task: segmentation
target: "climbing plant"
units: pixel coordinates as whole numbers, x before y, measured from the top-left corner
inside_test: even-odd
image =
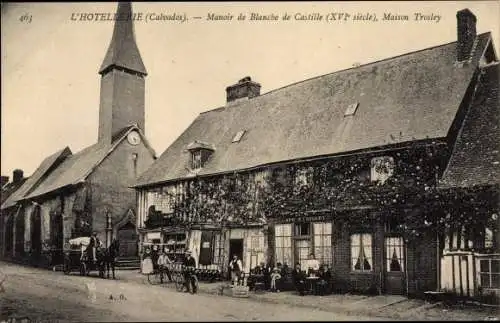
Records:
[[[409,239],[419,236],[427,231],[442,232],[457,223],[468,225],[481,225],[486,223],[483,217],[473,216],[474,212],[461,208],[454,210],[451,206],[467,199],[478,209],[488,209],[490,205],[481,205],[486,199],[474,201],[478,193],[473,191],[463,196],[455,190],[443,191],[438,189],[437,182],[444,166],[443,162],[446,151],[442,147],[433,144],[424,146],[414,144],[410,148],[391,151],[384,155],[362,154],[273,167],[268,167],[264,185],[255,185],[255,179],[252,173],[233,173],[211,178],[194,178],[185,183],[183,191],[173,196],[173,218],[182,219],[183,225],[188,227],[194,224],[207,223],[220,226],[262,223],[269,219],[282,220],[320,210],[326,210],[337,219],[348,223],[369,224],[386,219],[397,218],[399,225],[395,228]],[[359,212],[354,215],[344,211],[365,206],[384,212]],[[382,180],[375,181],[370,177],[373,170],[382,174]],[[371,157],[380,157],[374,164]]]

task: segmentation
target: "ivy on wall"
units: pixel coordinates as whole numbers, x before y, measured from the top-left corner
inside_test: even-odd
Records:
[[[442,232],[457,223],[475,226],[492,225],[490,217],[492,207],[489,196],[490,192],[483,193],[480,188],[474,188],[467,191],[457,190],[442,191],[437,188],[437,181],[443,170],[446,151],[439,145],[417,146],[416,144],[407,149],[389,152],[383,156],[366,154],[308,162],[292,165],[282,165],[268,168],[265,185],[258,185],[253,173],[233,173],[210,178],[197,178],[184,182],[182,191],[170,195],[173,211],[171,215],[155,215],[169,219],[164,225],[173,224],[189,227],[194,224],[211,224],[223,227],[230,225],[243,225],[249,223],[263,223],[270,219],[278,221],[320,210],[325,210],[334,216],[336,220],[362,225],[397,218],[398,226],[393,229],[409,238],[418,237],[426,231]],[[383,212],[358,212],[354,214],[348,210],[366,208]],[[374,171],[385,176],[380,176],[383,180],[372,181],[371,175]],[[453,206],[465,203],[474,205],[473,209],[467,209],[462,206],[454,208]],[[498,195],[498,186],[492,193]],[[379,157],[374,164],[372,157]],[[487,216],[478,216],[482,212]]]

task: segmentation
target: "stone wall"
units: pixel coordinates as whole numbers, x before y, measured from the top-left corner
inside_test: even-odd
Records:
[[[129,144],[127,140],[123,140],[115,149],[94,171],[88,178],[91,194],[91,210],[93,217],[93,230],[97,232],[101,241],[105,241],[106,216],[106,212],[110,212],[112,219],[112,225],[121,221],[128,213],[130,209],[136,214],[136,193],[134,189],[130,188],[135,182],[136,177],[148,168],[154,160],[152,155],[143,142],[135,146]]]

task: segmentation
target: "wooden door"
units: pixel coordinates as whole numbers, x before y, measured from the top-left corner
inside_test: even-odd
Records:
[[[406,288],[406,279],[405,275],[406,255],[404,241],[401,236],[386,236],[384,240],[385,252],[384,251],[385,264],[384,266],[385,270],[385,293],[390,294],[401,295],[405,294]]]
[[[118,230],[118,236],[117,238],[119,242],[119,257],[136,257],[138,254],[138,248],[137,244],[138,236],[136,230],[135,225],[129,222]]]
[[[294,263],[298,262],[302,265],[300,266],[305,266],[306,260],[309,259],[309,256],[312,250],[311,249],[311,241],[308,239],[296,239],[295,242],[294,251],[295,249],[295,254]],[[308,269],[303,267],[303,271]],[[292,265],[293,267],[293,264],[288,264],[288,266]]]
[[[198,263],[201,265],[208,265],[212,264],[213,260],[213,248],[212,244],[213,240],[214,232],[210,231],[202,231],[201,239],[200,244],[200,253]]]

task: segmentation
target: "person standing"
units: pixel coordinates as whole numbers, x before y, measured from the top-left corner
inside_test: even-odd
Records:
[[[320,265],[319,261],[315,259],[315,257],[313,253],[312,252],[309,256],[309,257],[306,262],[307,266],[306,270],[308,270],[308,274],[310,275],[312,273],[316,273],[319,271],[319,267]]]
[[[94,263],[97,262],[96,253],[96,248],[100,246],[100,241],[97,236],[97,232],[93,232],[92,236],[90,239],[89,245],[88,247],[89,249],[92,253],[92,258]]]
[[[230,266],[231,276],[231,280],[236,284],[238,283],[241,277],[241,272],[243,268],[241,260],[239,260],[237,255],[233,255],[233,258],[231,262],[229,268]]]
[[[151,258],[151,253],[149,248],[147,247],[146,246],[144,253],[144,258],[142,264],[142,273],[148,275],[148,274],[152,274],[154,272],[153,268],[153,264]]]
[[[158,249],[158,245],[154,244],[153,243],[151,254],[151,258],[153,265],[154,272],[158,270],[158,260],[159,254]]]
[[[195,283],[190,275],[194,274],[194,270],[196,267],[196,261],[189,250],[188,249],[185,253],[185,258],[183,262],[184,276],[185,286],[188,292],[190,289],[190,285],[192,286],[194,294],[196,292],[196,288]]]

